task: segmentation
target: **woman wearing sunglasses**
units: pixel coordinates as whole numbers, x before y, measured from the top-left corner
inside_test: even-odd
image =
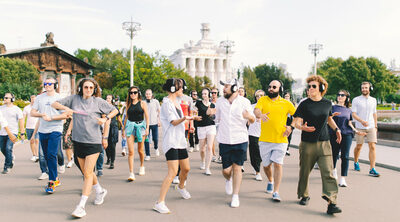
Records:
[[[101,187],[95,174],[94,169],[99,155],[103,148],[107,148],[108,144],[107,140],[109,127],[109,120],[118,114],[118,110],[100,97],[101,94],[99,85],[94,79],[86,78],[79,82],[76,95],[72,95],[53,103],[51,106],[56,109],[65,110],[65,113],[73,113],[73,119],[72,138],[74,150],[74,158],[76,158],[76,165],[81,171],[84,177],[84,181],[81,199],[75,210],[73,211],[72,216],[79,218],[86,215],[85,205],[93,187],[96,193],[94,204],[99,205],[103,204],[104,198],[107,194],[107,190]],[[103,133],[101,133],[100,126],[106,123]],[[105,115],[105,117],[100,116]]]
[[[333,175],[336,179],[338,178],[337,174],[336,165],[340,152],[341,154],[341,177],[339,181],[339,187],[347,187],[346,179],[349,165],[349,153],[352,142],[353,135],[353,131],[361,136],[363,133],[356,130],[352,124],[352,110],[349,108],[350,104],[350,95],[348,91],[344,90],[340,90],[337,95],[336,100],[337,105],[334,105],[332,108],[333,118],[336,124],[339,128],[341,132],[342,140],[340,144],[336,142],[337,137],[334,131],[330,129],[330,141],[332,148],[333,165],[334,169],[333,171]]]
[[[137,142],[138,146],[138,150],[140,161],[139,175],[143,176],[145,173],[144,161],[145,155],[144,148],[144,144],[146,137],[149,133],[149,119],[147,109],[147,105],[145,101],[142,101],[140,90],[137,86],[130,87],[126,102],[126,117],[124,121],[123,133],[123,137],[127,137],[128,151],[129,149],[128,161],[130,174],[128,180],[129,181],[134,181],[135,177],[133,168],[134,162],[134,142]]]

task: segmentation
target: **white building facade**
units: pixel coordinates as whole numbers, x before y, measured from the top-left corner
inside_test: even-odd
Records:
[[[215,44],[215,42],[209,38],[210,29],[208,23],[201,23],[202,27],[201,31],[202,37],[195,45],[193,41],[184,44],[184,48],[176,50],[169,58],[177,68],[182,68],[193,77],[197,76],[200,77],[207,76],[216,87],[220,88],[219,82],[220,80],[224,81],[233,77],[233,72],[231,66],[231,61],[233,53],[231,50],[228,50],[222,46]]]

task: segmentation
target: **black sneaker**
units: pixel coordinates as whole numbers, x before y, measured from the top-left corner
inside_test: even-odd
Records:
[[[310,199],[310,197],[302,197],[300,201],[299,202],[300,205],[308,205],[308,203]]]
[[[110,165],[111,162],[109,158],[108,160],[107,158],[106,165]]]
[[[338,206],[337,208],[336,204],[332,204],[332,203],[328,205],[327,214],[331,215],[335,213],[341,213],[342,211]]]
[[[286,156],[290,156],[290,152],[288,151],[286,151]]]
[[[110,169],[114,169],[114,164],[115,163],[111,162],[109,168]]]

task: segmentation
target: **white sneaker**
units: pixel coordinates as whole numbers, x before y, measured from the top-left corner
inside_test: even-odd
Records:
[[[231,195],[232,195],[233,191],[232,182],[232,177],[230,180],[226,180],[225,188],[226,194]]]
[[[167,214],[171,213],[170,211],[165,204],[165,202],[163,201],[159,203],[156,202],[153,208],[153,210],[157,211],[158,212],[163,214]]]
[[[232,197],[231,206],[232,208],[236,208],[239,207],[240,203],[238,195],[233,195]]]
[[[121,155],[122,153],[122,156],[126,156],[126,148],[123,148],[122,151]]]
[[[36,156],[32,156],[32,158],[30,159],[32,162],[36,162]]]
[[[314,168],[315,169],[319,169],[318,163],[315,163]]]
[[[200,167],[201,170],[204,170],[205,168],[205,162],[201,162]]]
[[[188,151],[191,153],[195,150],[194,149],[193,147],[190,147]]]
[[[212,160],[210,161],[215,162],[216,162],[217,158],[217,156],[212,156]]]
[[[195,145],[195,151],[198,152],[199,152],[200,148],[199,150],[199,145],[197,145],[199,144]]]
[[[205,172],[206,175],[210,176],[212,174],[209,168],[207,168]]]
[[[134,181],[135,180],[135,176],[134,173],[130,173],[128,180],[129,181]]]
[[[342,187],[347,187],[348,186],[346,182],[344,177],[341,177],[340,179],[339,186]]]
[[[62,174],[65,173],[65,165],[61,165],[63,166],[59,166],[58,171],[58,173]]]
[[[155,150],[155,155],[158,156],[160,156],[160,153],[158,149]]]
[[[80,218],[86,216],[86,212],[84,208],[84,207],[78,205],[74,211],[72,212],[72,216],[77,217],[75,218]]]
[[[190,199],[191,197],[190,193],[186,190],[186,188],[181,189],[180,187],[179,189],[179,185],[175,185],[175,189],[179,192],[184,199]]]
[[[179,184],[180,180],[179,181],[179,176],[175,176],[172,182],[174,184]]]
[[[146,161],[148,161],[152,158],[150,156],[146,156],[144,159]]]
[[[262,181],[263,180],[261,174],[260,173],[256,173],[255,180],[258,181]]]
[[[38,180],[42,180],[50,178],[49,177],[47,173],[42,173],[38,178]]]
[[[107,194],[108,193],[106,189],[103,188],[103,191],[100,193],[96,193],[96,196],[94,202],[95,205],[101,205],[104,201],[104,199]]]
[[[333,173],[333,177],[337,180],[338,178],[337,173],[337,169],[336,168],[332,170],[334,171],[331,173]]]
[[[145,175],[145,167],[143,166],[144,167],[140,167],[139,170],[139,175],[141,176]]]
[[[71,168],[73,166],[74,162],[72,159],[71,161],[69,161],[66,167],[69,168]]]

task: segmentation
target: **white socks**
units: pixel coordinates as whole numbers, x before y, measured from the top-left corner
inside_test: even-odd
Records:
[[[96,193],[100,193],[104,190],[103,189],[98,182],[97,184],[93,185],[93,190],[94,188]]]
[[[78,205],[79,206],[80,206],[84,208],[87,200],[88,198],[88,196],[83,195],[82,194],[81,199]]]

